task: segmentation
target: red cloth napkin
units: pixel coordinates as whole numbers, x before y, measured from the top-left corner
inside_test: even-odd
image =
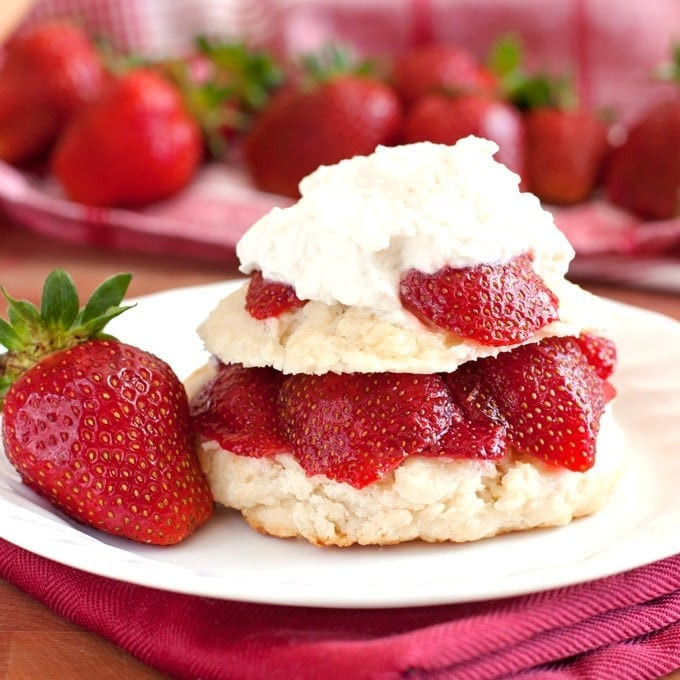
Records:
[[[179,678],[210,680],[344,679],[435,678],[477,679],[508,678],[546,679],[587,678],[610,680],[656,678],[680,667],[680,554],[622,574],[574,586],[508,599],[457,605],[374,610],[302,608],[244,603],[169,593],[96,576],[44,559],[0,539],[0,574],[60,615],[111,640],[147,664]]]

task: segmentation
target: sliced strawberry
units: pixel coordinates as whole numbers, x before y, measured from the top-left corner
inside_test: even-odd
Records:
[[[605,379],[609,378],[613,374],[617,361],[617,349],[615,343],[609,339],[601,336],[590,333],[582,333],[577,339],[577,343],[588,361],[600,378]]]
[[[491,459],[500,458],[505,453],[507,441],[507,425],[495,401],[484,389],[483,376],[479,373],[480,362],[468,362],[452,373],[447,373],[442,376],[461,414],[454,414],[453,423],[439,444],[443,454],[458,457],[469,457]]]
[[[502,415],[508,422],[508,440],[518,451],[540,457],[548,463],[579,471],[588,470],[594,464],[596,439],[605,403],[604,383],[589,364],[574,338],[547,338],[539,343],[529,344],[477,362],[484,381],[484,389],[496,402]]]
[[[431,275],[412,269],[404,274],[400,283],[400,295],[403,305],[421,319],[443,329],[486,345],[501,346],[520,343],[528,339],[538,330],[558,318],[558,300],[534,271],[529,257],[522,254],[503,264],[487,265],[457,269],[446,267]]]
[[[272,317],[277,317],[283,313],[302,306],[306,303],[298,298],[293,287],[287,284],[265,279],[260,271],[255,271],[251,276],[246,296],[246,308],[251,316],[259,320]]]
[[[237,454],[260,457],[290,450],[289,444],[278,433],[278,418],[276,410],[277,395],[284,375],[272,368],[246,368],[239,364],[220,364],[216,376],[206,384],[191,402],[191,413],[195,428],[206,438],[215,440],[223,448]]]
[[[321,474],[340,482],[347,482],[358,489],[384,477],[409,455],[417,454],[436,444],[449,427],[454,407],[449,391],[440,376],[390,373],[342,374],[327,373],[323,375],[294,375],[285,379],[279,397],[280,416],[284,433],[291,444],[296,459],[308,475]]]

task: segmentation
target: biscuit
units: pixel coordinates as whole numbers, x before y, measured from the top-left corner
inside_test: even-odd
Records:
[[[199,458],[217,502],[240,511],[251,526],[261,532],[280,537],[301,537],[316,545],[386,545],[419,539],[428,542],[467,542],[519,530],[568,524],[574,518],[592,513],[599,509],[618,480],[623,464],[623,435],[608,408],[602,418],[595,466],[586,472],[575,472],[547,465],[537,460],[509,455],[498,461],[437,458],[411,456],[383,479],[360,489],[329,479],[322,475],[307,476],[290,453],[261,458],[236,455],[220,448],[217,442],[206,440],[199,445]]]
[[[325,304],[311,301],[298,310],[264,320],[255,320],[245,309],[246,283],[241,288],[225,298],[201,325],[198,331],[208,352],[228,363],[240,363],[246,366],[270,366],[285,373],[321,374],[327,372],[400,372],[421,373],[452,372],[464,362],[510,350],[515,346],[489,347],[423,324],[406,311],[396,318],[381,316],[367,308]],[[583,330],[599,330],[598,302],[595,297],[573,284],[564,282],[554,288],[560,300],[560,321],[554,322],[541,329],[530,341],[538,341],[549,336],[576,335]]]

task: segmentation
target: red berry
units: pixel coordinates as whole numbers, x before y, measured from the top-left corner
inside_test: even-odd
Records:
[[[264,279],[261,271],[255,271],[251,276],[246,294],[246,308],[250,315],[256,319],[260,320],[272,317],[277,317],[283,313],[302,306],[306,303],[298,298],[293,287],[287,284]]]
[[[497,357],[479,360],[484,394],[494,400],[508,425],[508,441],[517,451],[541,458],[548,463],[583,472],[593,466],[595,458],[596,440],[605,403],[604,383],[589,364],[575,338],[562,338],[550,338],[501,353]]]
[[[195,428],[206,438],[215,440],[223,448],[236,454],[257,457],[288,451],[290,447],[278,432],[278,417],[276,407],[277,396],[284,375],[271,368],[245,368],[238,364],[220,364],[215,377],[206,384],[191,402],[191,412]]]
[[[491,91],[497,86],[496,78],[488,71],[481,67],[474,55],[459,47],[451,45],[428,45],[407,52],[395,62],[392,75],[395,88],[406,105],[410,105],[429,93],[436,92],[443,92],[459,94],[464,92]]]
[[[15,39],[6,46],[0,68],[0,159],[13,163],[26,161],[48,149],[71,118],[100,94],[107,78],[102,63],[92,42],[78,27],[62,21],[50,21]]]
[[[86,204],[102,206],[138,206],[165,198],[177,192],[190,182],[202,158],[203,150],[201,135],[198,125],[188,113],[178,90],[162,77],[151,71],[139,70],[129,72],[110,86],[98,100],[71,121],[57,145],[52,161],[54,173],[70,198]]]
[[[603,379],[607,379],[613,374],[617,361],[617,349],[615,343],[610,339],[590,333],[583,333],[577,338],[577,342],[588,362],[594,369],[598,376]]]
[[[403,128],[403,140],[407,143],[426,141],[443,144],[453,144],[462,138],[472,135],[489,139],[497,143],[499,148],[495,158],[522,177],[524,170],[524,122],[518,111],[508,103],[483,95],[471,94],[452,97],[441,94],[431,94],[419,100],[411,109],[406,117]]]
[[[606,197],[613,203],[622,207],[645,219],[668,219],[678,214],[678,198],[680,191],[680,100],[676,99],[658,105],[650,111],[630,129],[625,143],[614,151],[607,166],[605,180]]]
[[[525,118],[526,138],[526,175],[531,191],[544,201],[556,204],[571,204],[585,201],[595,188],[608,148],[606,127],[595,114],[582,109],[570,110],[543,107],[529,112]]]
[[[146,352],[119,342],[92,340],[49,355],[22,374],[8,390],[4,406],[3,437],[6,453],[25,483],[76,519],[101,530],[138,541],[163,545],[177,543],[206,521],[212,513],[213,505],[211,494],[195,454],[187,400],[183,385],[165,362]]]
[[[400,284],[400,296],[404,306],[423,320],[443,329],[486,345],[501,346],[524,342],[545,325],[558,319],[558,300],[534,271],[529,257],[521,254],[504,264],[486,265],[457,269],[446,267],[433,274],[428,274],[412,269],[402,276]]]
[[[394,140],[401,122],[401,108],[395,93],[386,85],[372,78],[352,75],[342,75],[307,89],[291,87],[278,92],[255,121],[244,142],[244,158],[255,183],[263,190],[295,197],[299,196],[299,181],[320,166],[333,164],[343,159],[370,153],[380,144],[387,144]]]
[[[347,482],[358,489],[380,479],[396,467],[409,455],[414,455],[436,445],[450,425],[454,407],[449,393],[441,378],[435,375],[421,375],[390,373],[340,374],[328,373],[323,375],[292,375],[285,379],[279,397],[280,416],[284,433],[291,445],[296,459],[308,475],[321,474],[340,482]]]

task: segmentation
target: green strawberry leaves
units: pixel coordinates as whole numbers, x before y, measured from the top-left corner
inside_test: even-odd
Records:
[[[121,305],[131,280],[131,275],[127,273],[114,275],[98,286],[81,310],[76,284],[68,273],[60,269],[56,269],[47,276],[44,284],[39,308],[29,301],[13,299],[3,288],[2,293],[8,305],[8,321],[0,319],[0,344],[8,350],[0,356],[0,409],[5,395],[11,385],[22,373],[45,357],[53,353],[96,338],[111,338],[103,333],[106,323],[131,307]]]
[[[72,278],[63,270],[57,269],[50,273],[45,282],[43,288],[40,313],[44,324],[51,331],[66,329],[70,328],[78,315],[79,301],[77,290]]]

